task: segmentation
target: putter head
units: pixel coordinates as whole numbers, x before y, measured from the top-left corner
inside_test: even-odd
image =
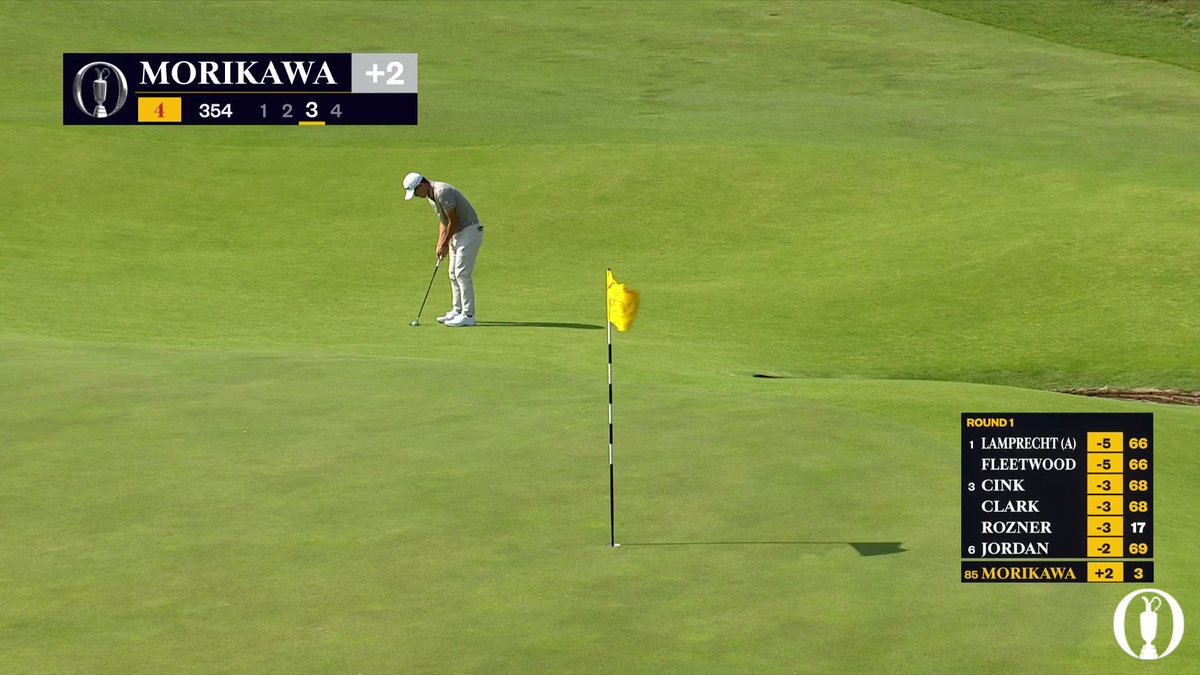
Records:
[[[410,326],[416,327],[420,325],[419,322],[419,320],[415,320],[410,323]]]

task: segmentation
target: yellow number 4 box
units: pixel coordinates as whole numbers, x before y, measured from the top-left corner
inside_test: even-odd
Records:
[[[150,98],[138,97],[138,123],[181,123],[182,111],[181,98]]]

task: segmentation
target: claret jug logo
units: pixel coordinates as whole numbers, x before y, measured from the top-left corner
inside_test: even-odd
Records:
[[[1155,589],[1144,589],[1129,593],[1119,604],[1114,614],[1113,623],[1114,636],[1120,646],[1128,655],[1141,660],[1156,660],[1166,657],[1176,649],[1182,640],[1184,629],[1184,615],[1178,602],[1166,592]],[[1160,620],[1169,617],[1170,638],[1165,641],[1160,633]],[[1136,625],[1130,626],[1126,621],[1132,604],[1134,612],[1142,606],[1142,611],[1136,613]],[[1141,645],[1136,652],[1130,643],[1129,633],[1135,636],[1135,645]],[[1157,644],[1167,643],[1165,649],[1159,653]],[[1142,602],[1134,603],[1135,598]]]
[[[96,61],[83,66],[76,74],[72,90],[74,101],[79,110],[95,119],[104,119],[116,114],[123,107],[129,92],[128,82],[122,71],[114,65],[108,62]],[[115,102],[110,110],[106,105],[109,99],[115,97]],[[114,83],[115,92],[110,92],[109,81]],[[85,86],[88,96],[85,102]]]

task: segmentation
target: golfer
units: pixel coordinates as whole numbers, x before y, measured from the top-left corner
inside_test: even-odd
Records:
[[[415,196],[427,199],[436,213],[439,223],[439,234],[435,252],[439,258],[448,258],[448,271],[452,293],[452,309],[444,315],[437,317],[437,321],[449,327],[468,327],[476,325],[475,312],[475,298],[472,275],[478,253],[483,241],[483,228],[472,205],[458,189],[448,183],[430,181],[419,173],[407,173],[403,181],[405,200],[411,200]]]

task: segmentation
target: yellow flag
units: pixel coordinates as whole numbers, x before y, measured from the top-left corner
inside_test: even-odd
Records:
[[[639,305],[639,296],[637,292],[616,281],[610,269],[607,274],[607,318],[619,331],[624,332],[631,328],[637,313]]]

